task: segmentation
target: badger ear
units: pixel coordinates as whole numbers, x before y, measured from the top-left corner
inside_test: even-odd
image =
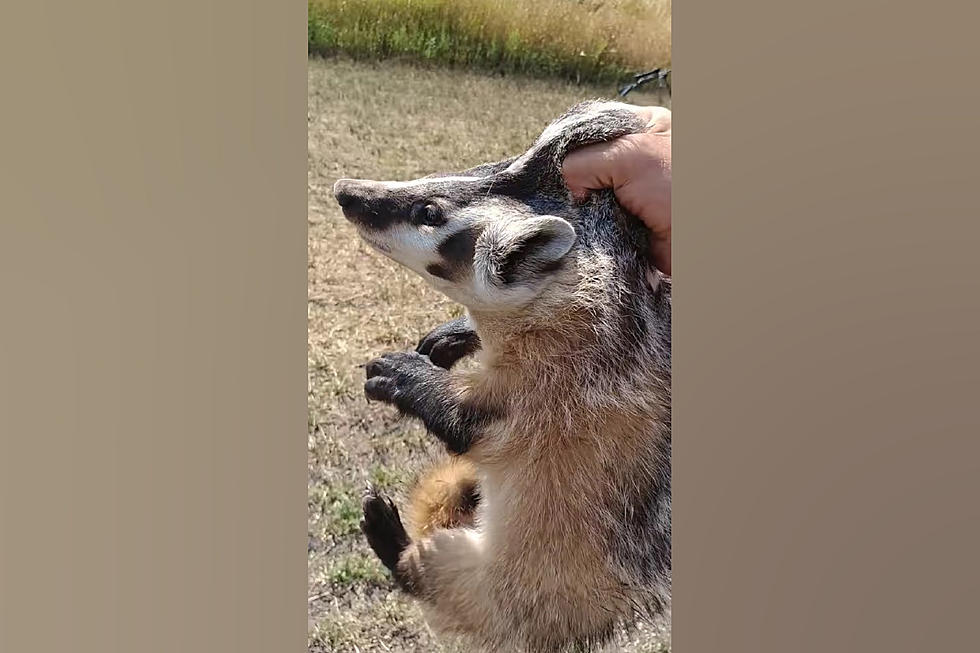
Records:
[[[536,170],[549,181],[564,188],[561,170],[564,159],[570,151],[587,145],[609,141],[628,134],[643,132],[648,128],[647,120],[625,103],[594,101],[579,102],[547,127],[528,151],[517,160],[522,166]]]
[[[564,219],[553,216],[541,216],[526,219],[486,232],[485,249],[488,280],[497,285],[507,286],[525,280],[546,275],[560,267],[563,257],[570,251],[576,239],[574,228]]]

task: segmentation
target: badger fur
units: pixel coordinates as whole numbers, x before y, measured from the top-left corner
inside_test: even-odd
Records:
[[[623,104],[593,101],[575,106],[549,126],[525,153],[504,161],[406,182],[338,180],[333,191],[345,214],[368,244],[422,276],[428,283],[467,308],[467,316],[433,330],[414,351],[389,353],[368,363],[365,393],[421,420],[454,457],[425,478],[414,491],[408,531],[392,501],[373,489],[364,498],[362,528],[371,546],[400,586],[424,605],[430,625],[444,632],[465,634],[485,650],[545,652],[588,649],[607,640],[619,626],[660,614],[669,606],[671,577],[671,281],[652,269],[644,226],[621,209],[610,191],[597,192],[581,203],[573,200],[563,182],[560,167],[570,149],[646,130],[647,124]],[[476,370],[450,370],[458,359],[475,353]]]

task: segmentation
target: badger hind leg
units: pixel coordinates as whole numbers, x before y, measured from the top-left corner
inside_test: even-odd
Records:
[[[475,512],[480,500],[477,471],[472,462],[461,456],[449,456],[422,474],[410,494],[407,516],[408,527],[414,540],[427,536],[437,529],[449,529],[474,526]]]
[[[363,518],[359,525],[369,544],[384,565],[397,577],[397,565],[402,552],[412,543],[403,525],[397,508],[392,500],[373,487],[369,487],[362,500]]]
[[[406,549],[440,529],[456,529],[474,525],[479,496],[476,470],[471,462],[462,457],[450,456],[423,473],[412,490],[407,513],[408,529],[404,525],[397,507],[390,498],[373,486],[369,487],[362,501],[363,519],[359,525],[371,548],[403,589],[412,595],[418,589],[412,579],[415,574],[408,574],[405,569],[400,568],[399,561]]]

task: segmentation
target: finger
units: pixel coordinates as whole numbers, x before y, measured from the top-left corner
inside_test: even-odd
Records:
[[[671,111],[663,107],[652,106],[641,108],[645,110],[641,114],[647,121],[647,131],[650,132],[668,134],[671,132]]]
[[[562,172],[566,185],[573,197],[578,200],[585,199],[591,191],[613,186],[615,157],[611,155],[616,147],[614,142],[594,144],[576,149],[565,157],[562,167]]]

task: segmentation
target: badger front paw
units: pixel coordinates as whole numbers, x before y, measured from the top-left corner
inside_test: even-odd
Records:
[[[367,378],[364,388],[367,398],[392,403],[404,412],[419,416],[420,404],[426,395],[433,393],[446,373],[444,369],[435,366],[427,357],[415,352],[392,352],[370,361],[366,367]]]
[[[463,400],[464,390],[453,383],[450,371],[433,365],[429,358],[416,352],[396,352],[383,355],[367,364],[366,371],[365,393],[368,398],[392,404],[404,414],[420,419],[429,431],[444,443],[450,452],[458,454],[468,450],[477,432],[491,415],[485,410],[479,409],[471,403]]]
[[[445,369],[451,368],[458,360],[475,352],[480,348],[481,344],[479,337],[470,324],[469,320],[465,316],[436,327],[421,339],[417,346],[416,351],[420,354],[427,355],[434,364]]]

